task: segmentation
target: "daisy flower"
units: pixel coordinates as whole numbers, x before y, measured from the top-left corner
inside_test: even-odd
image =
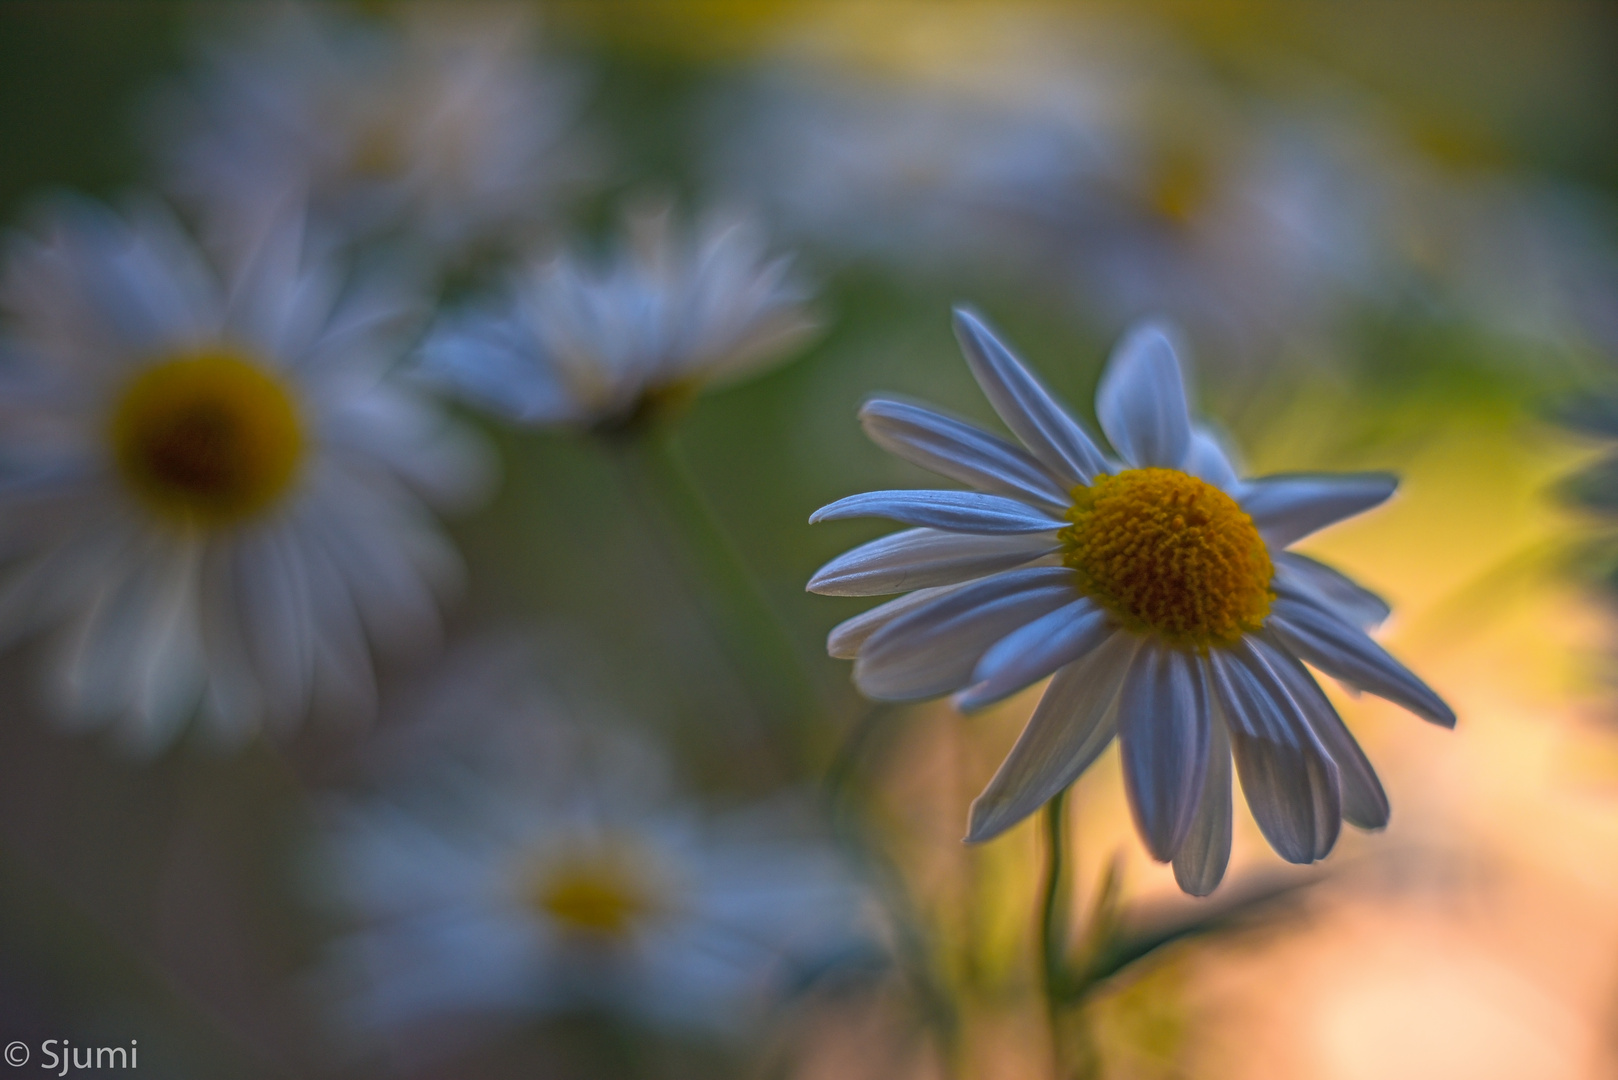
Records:
[[[1216,439],[1191,423],[1175,348],[1161,327],[1141,325],[1120,343],[1097,389],[1097,417],[1116,454],[1108,456],[975,316],[958,310],[955,330],[977,382],[1022,446],[918,405],[878,397],[861,410],[865,430],[882,448],[976,490],[886,491],[850,496],[817,511],[811,522],[880,515],[913,527],[844,553],[813,575],[809,590],[838,596],[908,592],[833,629],[830,654],[855,659],[855,683],[871,698],[905,701],[952,693],[962,709],[985,707],[1048,675],[1052,680],[1013,750],[972,808],[968,842],[988,840],[1021,820],[1074,781],[1118,736],[1130,804],[1149,853],[1173,867],[1183,890],[1206,896],[1222,878],[1231,848],[1231,758],[1251,809],[1268,842],[1289,862],[1310,863],[1330,853],[1343,820],[1367,830],[1386,825],[1389,806],[1377,776],[1306,666],[1449,727],[1456,717],[1439,697],[1366,635],[1389,613],[1382,601],[1331,568],[1287,549],[1294,541],[1387,500],[1397,484],[1388,474],[1290,474],[1240,479]]]
[[[715,156],[716,181],[751,191],[807,242],[878,256],[929,273],[948,266],[1009,273],[1048,293],[1055,287],[1104,324],[1124,325],[1144,312],[1171,311],[1223,346],[1219,355],[1268,358],[1304,335],[1318,337],[1358,308],[1391,306],[1412,266],[1399,250],[1396,212],[1409,200],[1396,181],[1397,159],[1356,126],[1305,108],[1251,115],[1201,81],[1174,90],[1193,106],[1155,107],[1136,76],[1079,56],[1066,58],[1050,78],[1024,85],[1021,69],[994,71],[987,87],[957,87],[932,79],[905,86],[841,71],[790,77],[770,71]],[[1164,125],[1161,111],[1182,120]]]
[[[59,685],[71,716],[116,723],[132,745],[160,748],[200,706],[218,738],[238,741],[264,720],[294,721],[313,703],[365,710],[373,694],[369,642],[389,648],[418,645],[436,631],[438,598],[458,582],[459,561],[426,512],[423,500],[449,505],[476,492],[484,464],[483,447],[444,421],[430,403],[388,376],[409,297],[343,280],[334,267],[307,258],[299,214],[280,213],[241,260],[215,267],[160,208],[148,204],[123,217],[87,201],[64,201],[45,214],[35,234],[9,236],[0,265],[0,300],[11,354],[0,383],[0,632],[7,642],[48,625],[64,627]]]
[[[318,863],[327,896],[351,926],[333,945],[319,984],[338,1004],[337,1013],[358,1040],[411,1057],[422,1039],[442,1049],[446,1023],[524,1018],[583,1009],[607,1011],[662,1026],[719,1032],[740,1027],[784,983],[861,942],[863,895],[833,850],[812,839],[786,806],[751,807],[720,814],[709,813],[671,784],[667,763],[654,747],[600,724],[531,723],[538,705],[496,743],[508,752],[497,762],[485,755],[383,787],[378,795],[334,805]],[[468,717],[465,693],[446,698],[457,721]]]
[[[505,301],[490,308],[463,312],[442,320],[422,349],[422,371],[428,379],[516,422],[533,425],[618,426],[681,404],[707,384],[735,379],[780,359],[813,329],[805,289],[790,275],[790,256],[768,256],[761,231],[748,220],[713,216],[688,235],[677,230],[668,209],[633,212],[627,219],[626,242],[613,258],[601,263],[573,253],[529,265],[512,280]]]
[[[154,112],[155,133],[173,191],[229,223],[241,219],[240,206],[293,186],[307,191],[317,219],[349,236],[397,232],[451,249],[479,240],[500,240],[550,207],[565,188],[583,176],[584,161],[570,135],[581,95],[575,75],[541,63],[531,50],[535,27],[518,5],[403,5],[396,20],[365,20],[287,4],[245,22],[251,38],[206,41],[187,83],[170,89]]]

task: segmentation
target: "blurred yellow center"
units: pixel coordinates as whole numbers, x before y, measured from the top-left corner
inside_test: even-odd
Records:
[[[1152,634],[1176,646],[1204,650],[1213,645],[1235,643],[1244,633],[1259,630],[1270,608],[1273,568],[1266,545],[1251,519],[1227,493],[1193,476],[1172,469],[1144,468],[1096,478],[1091,485],[1073,488],[1074,504],[1065,515],[1072,524],[1061,532],[1065,563],[1077,573],[1081,590],[1114,614],[1130,630]]]
[[[287,493],[305,451],[305,438],[296,405],[288,386],[274,374],[225,347],[176,357],[148,367],[127,386],[114,406],[109,432],[117,470],[137,497],[159,516],[184,523],[217,526],[233,524],[263,511]]]
[[[658,899],[646,876],[636,871],[622,855],[608,853],[573,854],[544,866],[533,878],[530,897],[535,907],[558,923],[563,930],[576,935],[604,939],[626,938],[646,917],[658,910]]]

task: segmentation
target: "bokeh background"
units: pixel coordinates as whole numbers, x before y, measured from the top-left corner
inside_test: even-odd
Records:
[[[754,212],[814,288],[821,332],[784,365],[700,397],[672,431],[673,452],[725,539],[694,548],[675,511],[650,506],[622,447],[571,433],[515,430],[467,411],[497,448],[502,477],[493,499],[450,525],[469,572],[440,653],[385,667],[378,720],[325,723],[223,755],[194,739],[136,760],[100,734],[64,731],[39,684],[44,644],[25,643],[0,661],[0,1039],[141,1045],[141,1069],[168,1077],[1030,1076],[1052,1068],[1032,949],[1041,862],[1035,824],[979,849],[960,846],[967,806],[1016,736],[1037,690],[969,719],[940,704],[871,710],[821,643],[862,601],[806,596],[802,584],[824,560],[883,531],[875,522],[805,525],[812,509],[850,492],[924,481],[862,439],[854,412],[872,391],[904,392],[993,424],[950,335],[949,306],[966,301],[984,311],[1083,418],[1108,347],[1135,317],[1163,314],[1183,327],[1201,410],[1225,429],[1252,469],[1393,469],[1405,479],[1393,503],[1303,545],[1388,597],[1396,612],[1381,638],[1450,701],[1462,719],[1453,733],[1331,690],[1387,785],[1395,813],[1385,834],[1349,834],[1320,867],[1285,867],[1239,811],[1231,876],[1210,901],[1186,899],[1133,836],[1112,751],[1075,788],[1073,918],[1107,974],[1065,1021],[1082,1033],[1086,1074],[1110,1077],[1600,1077],[1618,1074],[1618,783],[1608,574],[1618,560],[1600,478],[1569,482],[1611,450],[1603,404],[1618,386],[1618,12],[1598,0],[1383,2],[588,2],[465,10],[532,20],[534,63],[565,74],[568,147],[531,246],[610,235],[622,206],[647,197]],[[448,1023],[440,1046],[400,1057],[358,1051],[314,982],[342,925],[314,858],[333,803],[383,787],[421,687],[494,654],[587,721],[610,716],[666,743],[688,788],[722,808],[804,791],[865,856],[881,945],[788,993],[738,1034],[672,1030],[594,1011]],[[0,7],[0,219],[18,228],[45,193],[68,188],[111,200],[161,184],[168,94],[202,68],[205,41],[254,39],[258,5],[12,1]],[[509,255],[496,249],[453,261],[438,278],[445,302],[476,293]],[[489,735],[467,690],[464,724],[432,732],[425,753],[446,756]],[[738,592],[784,627],[787,656],[729,618]],[[387,23],[410,11],[382,2],[315,9],[324,16]]]

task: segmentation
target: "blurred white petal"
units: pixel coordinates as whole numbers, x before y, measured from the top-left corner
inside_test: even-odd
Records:
[[[1097,390],[1097,417],[1114,450],[1131,466],[1179,469],[1192,449],[1192,433],[1182,376],[1173,344],[1162,326],[1151,322],[1133,328],[1115,348]]]

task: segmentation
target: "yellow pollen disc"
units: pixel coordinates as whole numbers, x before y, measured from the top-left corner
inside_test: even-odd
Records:
[[[570,855],[542,866],[532,879],[529,896],[534,906],[572,934],[599,939],[620,939],[629,935],[637,925],[657,910],[658,903],[650,882],[633,868],[621,854],[590,853]]]
[[[234,524],[267,509],[288,492],[306,448],[298,409],[288,386],[278,376],[225,347],[177,356],[144,369],[123,391],[114,405],[109,432],[116,469],[138,498],[158,515],[180,523],[219,526]]]
[[[1274,571],[1268,550],[1251,519],[1227,493],[1193,476],[1172,469],[1144,468],[1096,478],[1091,485],[1073,488],[1074,504],[1065,515],[1072,524],[1060,532],[1064,562],[1076,572],[1081,590],[1115,615],[1126,628],[1158,637],[1177,647],[1205,650],[1214,645],[1229,645],[1262,626],[1274,595],[1270,586]]]

